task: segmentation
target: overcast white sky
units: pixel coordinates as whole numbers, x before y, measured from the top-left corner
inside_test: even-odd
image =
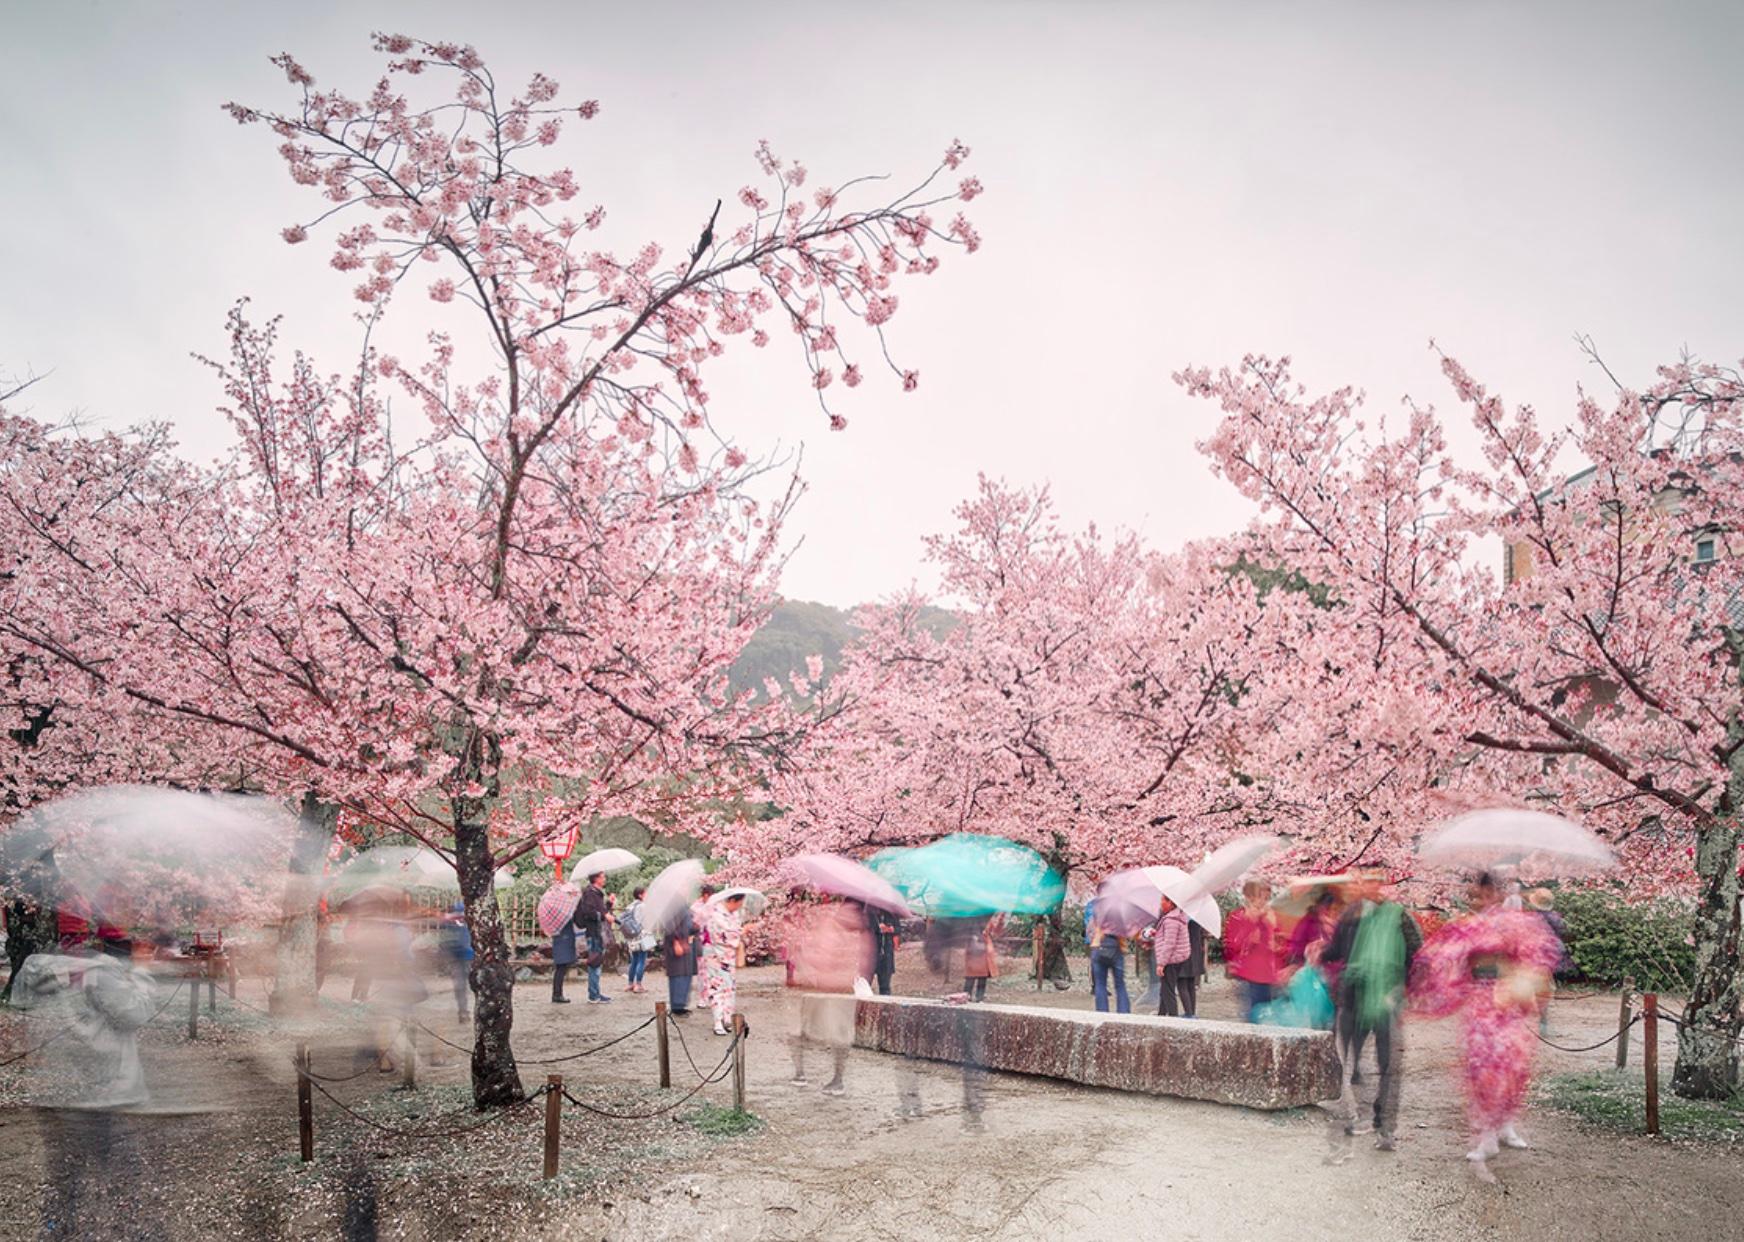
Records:
[[[986,246],[906,289],[891,339],[923,379],[915,395],[868,382],[845,407],[851,430],[825,433],[798,362],[759,353],[757,374],[722,391],[715,417],[749,447],[804,441],[811,491],[795,523],[805,540],[785,580],[788,595],[846,605],[883,594],[919,575],[920,536],[943,528],[980,470],[1016,482],[1049,481],[1068,520],[1139,529],[1162,547],[1239,526],[1247,514],[1193,450],[1214,412],[1183,397],[1167,377],[1183,364],[1236,362],[1244,352],[1291,353],[1311,386],[1364,386],[1378,413],[1404,395],[1441,400],[1431,335],[1494,387],[1559,416],[1579,381],[1601,384],[1570,339],[1590,332],[1620,375],[1639,381],[1682,348],[1730,361],[1743,351],[1742,4],[1192,4],[1074,2],[810,4],[229,4],[0,1],[1,371],[52,373],[32,397],[39,414],[78,408],[108,425],[171,420],[190,456],[210,457],[225,443],[212,380],[187,354],[223,350],[222,316],[238,294],[287,315],[286,335],[340,369],[349,355],[352,278],[325,268],[325,245],[283,246],[278,228],[309,216],[313,201],[289,182],[264,130],[239,128],[218,111],[225,99],[284,105],[291,90],[265,58],[289,49],[322,81],[362,94],[378,70],[367,40],[374,27],[476,44],[500,79],[519,83],[537,67],[605,110],[561,149],[609,214],[608,242],[626,254],[647,238],[687,246],[712,203],[751,179],[757,139],[805,162],[823,185],[863,172],[924,173],[953,136],[968,142],[988,194],[972,206]],[[420,298],[403,297],[400,330],[415,336]]]

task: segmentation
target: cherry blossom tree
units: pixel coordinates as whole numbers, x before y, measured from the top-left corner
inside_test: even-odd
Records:
[[[566,821],[626,813],[669,829],[696,829],[749,786],[787,735],[783,703],[729,694],[726,670],[769,608],[796,480],[754,499],[748,485],[772,470],[713,429],[703,368],[739,336],[760,349],[784,323],[830,427],[846,425],[834,393],[862,383],[860,348],[911,390],[919,379],[891,361],[884,336],[898,305],[895,281],[932,273],[943,249],[980,244],[966,218],[935,225],[932,213],[980,192],[973,178],[940,188],[969,152],[953,142],[932,177],[892,198],[869,178],[801,195],[807,171],[759,147],[762,183],[744,188],[728,220],[718,204],[673,261],[651,242],[626,261],[583,244],[605,211],[561,215],[582,189],[573,172],[532,167],[568,122],[595,116],[597,104],[557,105],[558,86],[541,75],[509,98],[470,48],[380,36],[389,71],[364,100],[322,89],[288,56],[277,60],[302,97],[287,113],[231,105],[236,120],[272,129],[293,177],[327,200],[319,217],[283,230],[299,244],[339,216],[332,265],[361,273],[357,294],[371,338],[400,288],[414,278],[447,318],[415,365],[365,346],[354,374],[327,377],[301,356],[283,371],[272,329],[233,316],[231,359],[218,365],[240,444],[235,456],[138,522],[105,525],[101,581],[80,577],[62,558],[57,600],[75,608],[59,629],[28,600],[8,631],[92,696],[118,682],[161,712],[216,728],[220,750],[276,791],[303,794],[427,841],[454,859],[475,947],[474,1097],[482,1107],[522,1096],[510,1048],[512,971],[490,878]],[[410,435],[387,420],[385,384],[413,397],[424,425]],[[435,92],[415,103],[397,84]]]
[[[958,508],[958,531],[927,541],[956,623],[941,627],[938,608],[914,592],[859,614],[860,633],[819,702],[817,721],[775,786],[787,814],[734,841],[733,852],[773,860],[802,847],[862,853],[884,846],[918,844],[955,830],[991,833],[1032,845],[1063,873],[1091,882],[1119,867],[1164,861],[1195,863],[1207,849],[1268,814],[1270,783],[1250,762],[1268,700],[1256,672],[1284,656],[1298,602],[1278,599],[1269,609],[1228,548],[1202,544],[1170,558],[1148,551],[1133,536],[1107,542],[1094,528],[1075,534],[1061,528],[1045,490],[1016,490],[982,479],[978,495]]]
[[[1287,362],[1251,357],[1233,371],[1191,370],[1177,377],[1189,391],[1218,402],[1224,417],[1204,447],[1215,467],[1268,515],[1253,532],[1273,558],[1328,588],[1336,601],[1320,631],[1319,667],[1337,672],[1326,679],[1322,716],[1358,729],[1368,753],[1344,744],[1345,770],[1320,753],[1317,779],[1382,783],[1390,752],[1411,756],[1411,778],[1392,787],[1404,802],[1395,842],[1408,843],[1425,795],[1467,800],[1522,799],[1580,816],[1617,846],[1639,891],[1694,887],[1696,975],[1680,1031],[1675,1090],[1694,1097],[1728,1093],[1737,1082],[1740,799],[1744,799],[1744,724],[1740,678],[1744,625],[1736,526],[1744,501],[1739,373],[1686,360],[1662,369],[1654,386],[1604,402],[1582,393],[1567,431],[1546,432],[1528,406],[1510,411],[1450,357],[1441,366],[1482,440],[1483,462],[1463,463],[1449,450],[1438,414],[1414,405],[1377,433],[1364,430],[1360,398],[1348,388],[1311,399],[1292,379]],[[1504,582],[1474,557],[1487,538],[1509,548],[1511,581]]]

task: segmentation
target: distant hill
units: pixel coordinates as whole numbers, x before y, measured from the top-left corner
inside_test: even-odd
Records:
[[[788,600],[778,604],[763,627],[752,638],[730,670],[730,687],[735,694],[749,688],[761,689],[765,679],[773,677],[785,685],[792,673],[803,672],[811,655],[822,656],[826,683],[841,666],[843,649],[853,641],[856,632],[851,620],[852,611],[813,602]],[[928,608],[924,615],[936,634],[946,632],[955,624],[955,617],[944,609]]]

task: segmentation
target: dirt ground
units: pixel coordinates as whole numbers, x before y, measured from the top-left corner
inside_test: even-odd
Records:
[[[787,1039],[799,1007],[777,967],[743,972],[740,1002],[753,1031],[748,1047],[748,1106],[764,1123],[748,1136],[713,1137],[693,1123],[697,1103],[730,1099],[724,1081],[661,1117],[619,1122],[566,1106],[562,1178],[539,1181],[541,1103],[477,1131],[413,1142],[376,1132],[317,1096],[317,1164],[297,1164],[292,1035],[251,1009],[220,1002],[220,1018],[186,1040],[186,1007],[175,1003],[143,1042],[157,1112],[99,1120],[29,1107],[26,1065],[0,1070],[0,1238],[81,1237],[776,1239],[1104,1237],[1142,1231],[1192,1239],[1349,1236],[1365,1238],[1729,1238],[1744,1218],[1744,1154],[1734,1148],[1615,1137],[1538,1107],[1521,1124],[1534,1149],[1495,1160],[1500,1186],[1478,1185],[1463,1162],[1454,1023],[1410,1023],[1399,1151],[1384,1154],[1358,1139],[1347,1164],[1329,1166],[1326,1116],[1315,1108],[1273,1114],[990,1074],[981,1134],[964,1122],[961,1073],[949,1065],[922,1066],[923,1117],[897,1117],[897,1059],[858,1050],[850,1058],[845,1096],[822,1095],[827,1067],[815,1053],[810,1087],[794,1087]],[[464,1108],[464,1058],[424,1037],[449,1063],[420,1065],[420,1091],[398,1092],[372,1070],[328,1087],[338,1100],[385,1125],[443,1132],[477,1122]],[[636,1026],[664,990],[654,975],[650,992],[599,1005],[551,1006],[540,980],[517,987],[516,1049],[527,1060],[567,1055]],[[555,1069],[578,1098],[615,1112],[650,1112],[677,1095],[656,1091],[653,1030],[643,1030],[589,1058],[523,1069],[530,1090]],[[338,981],[311,1038],[318,1074],[351,1075],[366,1027]],[[1558,1001],[1551,1036],[1568,1045],[1591,1044],[1616,1028],[1614,996]],[[1090,1007],[1083,962],[1065,994],[1010,978],[997,983],[989,1002]],[[703,1071],[713,1069],[724,1048],[700,1014],[687,1020],[685,1046]],[[1541,1048],[1540,1073],[1610,1065],[1613,1048],[1581,1054]],[[1223,980],[1207,981],[1201,1016],[1234,1017],[1234,999]],[[430,1030],[467,1042],[441,998],[418,1011]],[[905,957],[897,990],[926,994],[942,990]],[[678,1091],[697,1083],[680,1047],[673,1047]],[[245,979],[241,1001],[259,1004],[261,985]]]

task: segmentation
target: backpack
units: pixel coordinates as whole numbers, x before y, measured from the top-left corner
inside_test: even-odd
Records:
[[[619,926],[626,940],[631,941],[640,939],[643,934],[643,928],[637,903],[624,911],[619,918]]]

